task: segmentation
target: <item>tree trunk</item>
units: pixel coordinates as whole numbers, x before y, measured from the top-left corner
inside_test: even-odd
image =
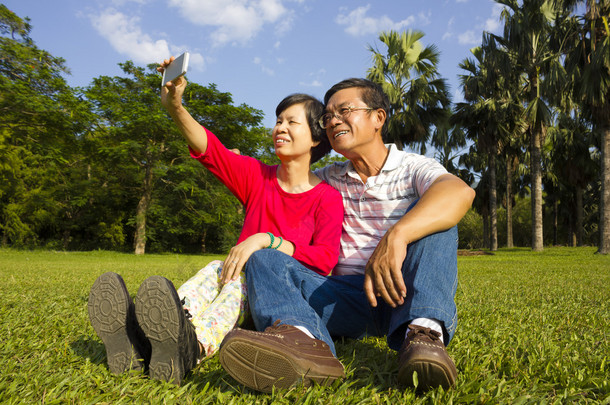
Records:
[[[509,156],[507,156],[506,163],[506,174],[507,178],[506,185],[506,203],[507,237],[507,248],[513,248],[514,246],[513,234],[512,213],[512,178],[513,174],[512,165],[512,158]]]
[[[610,253],[610,125],[605,125],[600,128],[601,136],[601,185],[600,208],[599,214],[600,218],[599,229],[600,236],[599,249],[597,253],[604,254]]]
[[[483,223],[483,239],[486,248],[490,248],[489,244],[490,240],[489,233],[490,235],[489,228],[489,214],[487,209],[484,209],[482,213]]]
[[[539,129],[533,128],[531,132],[531,142],[530,161],[532,177],[531,194],[532,224],[532,251],[543,251],[543,223],[542,200],[542,182],[541,159],[541,144],[542,134],[545,126],[541,125]]]
[[[556,246],[558,245],[558,220],[559,202],[557,197],[556,196],[553,200],[553,245]]]
[[[494,145],[488,159],[489,163],[490,183],[489,191],[490,229],[490,251],[497,251],[498,247],[497,228],[497,201],[496,178],[496,163],[497,145]]]
[[[143,187],[143,192],[138,204],[136,214],[136,228],[134,242],[134,252],[137,256],[145,253],[146,241],[146,219],[152,196],[152,182],[153,176],[151,164],[149,161],[145,166],[146,170]]]
[[[206,252],[206,245],[207,229],[204,229],[202,234],[201,241],[201,253],[205,254]]]
[[[576,188],[576,222],[575,226],[576,236],[576,245],[580,247],[583,245],[583,199],[584,189],[578,185]]]
[[[566,245],[572,247],[576,246],[576,236],[574,236],[574,222],[571,215],[568,218],[568,240],[566,241]]]
[[[69,230],[64,230],[62,236],[62,242],[63,250],[66,251],[68,250],[70,239],[71,241],[71,235]]]

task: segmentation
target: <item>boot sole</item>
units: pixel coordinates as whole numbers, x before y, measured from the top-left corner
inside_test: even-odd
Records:
[[[456,375],[443,364],[431,361],[421,360],[423,361],[413,361],[399,370],[398,379],[400,383],[414,388],[413,373],[417,371],[418,384],[416,388],[417,391],[424,391],[442,386],[446,390],[455,385],[456,379]]]
[[[89,294],[88,307],[88,312],[91,324],[97,334],[105,345],[109,370],[116,375],[129,370],[141,371],[144,367],[141,354],[134,348],[128,334],[128,326],[132,321],[129,309],[132,302],[122,277],[115,273],[108,272],[101,275],[94,283]]]
[[[219,360],[224,370],[240,383],[255,390],[267,393],[272,392],[273,388],[286,389],[296,384],[302,383],[305,387],[311,386],[313,382],[323,385],[328,385],[338,378],[344,377],[342,369],[337,375],[321,374],[305,369],[289,356],[270,347],[247,340],[235,338],[224,342],[219,353]]]
[[[135,305],[136,317],[140,326],[151,344],[151,358],[149,366],[149,372],[150,378],[180,384],[185,374],[184,366],[182,362],[178,340],[185,327],[180,313],[183,309],[178,296],[170,281],[160,276],[152,276],[144,281],[138,291]]]

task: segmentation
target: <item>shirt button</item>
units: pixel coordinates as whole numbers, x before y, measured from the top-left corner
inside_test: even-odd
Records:
[[[361,201],[365,201],[366,199],[367,198],[363,197],[362,196]]]

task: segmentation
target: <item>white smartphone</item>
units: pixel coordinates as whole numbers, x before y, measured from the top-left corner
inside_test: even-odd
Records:
[[[189,60],[189,53],[185,52],[169,64],[165,69],[163,73],[162,82],[162,88],[168,81],[172,81],[182,76],[187,73]]]

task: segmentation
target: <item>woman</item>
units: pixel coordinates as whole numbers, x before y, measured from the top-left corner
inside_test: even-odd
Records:
[[[93,285],[89,300],[89,312],[92,325],[106,346],[109,367],[112,372],[143,368],[150,352],[149,371],[152,378],[180,383],[185,374],[201,359],[212,356],[217,350],[224,336],[241,321],[246,310],[246,295],[243,268],[252,253],[265,248],[276,249],[294,258],[311,270],[327,276],[337,262],[343,215],[343,206],[340,194],[310,171],[310,165],[330,151],[329,140],[316,123],[323,110],[323,105],[313,97],[296,93],[281,101],[276,109],[277,120],[272,132],[275,151],[281,163],[272,167],[249,157],[238,155],[226,149],[214,135],[195,121],[181,103],[187,80],[180,78],[163,86],[161,101],[187,141],[192,156],[210,170],[244,204],[245,220],[237,245],[232,248],[224,262],[211,262],[176,291],[171,281],[155,275],[144,281],[137,294],[135,308],[119,275],[112,273],[103,274]],[[157,68],[161,73],[172,58]]]

